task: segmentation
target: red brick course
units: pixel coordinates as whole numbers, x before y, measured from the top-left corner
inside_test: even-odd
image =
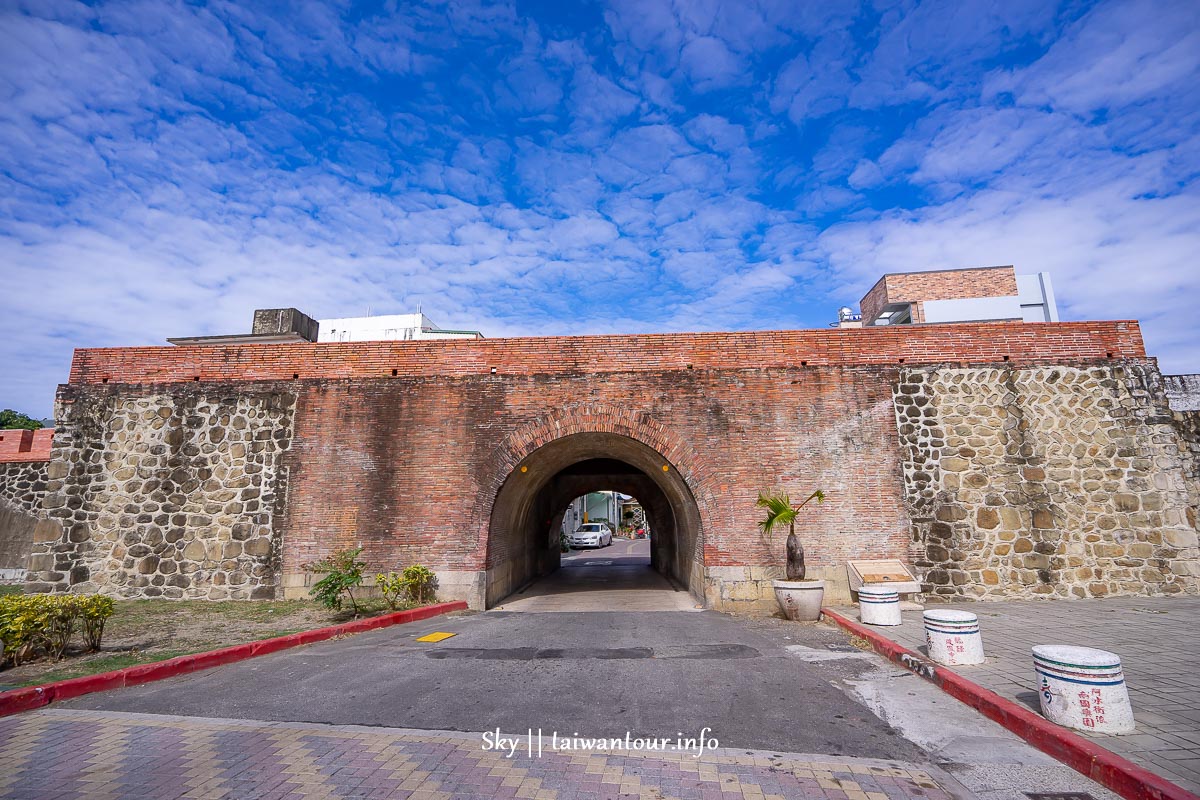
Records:
[[[68,382],[76,384],[218,381],[457,376],[488,374],[523,375],[550,373],[600,373],[694,369],[735,369],[749,366],[772,367],[956,362],[987,363],[1009,360],[1022,364],[1062,360],[1146,356],[1137,321],[1055,323],[1032,326],[1017,322],[966,323],[950,326],[716,333],[697,333],[408,342],[318,343],[197,347],[158,347],[76,350]]]

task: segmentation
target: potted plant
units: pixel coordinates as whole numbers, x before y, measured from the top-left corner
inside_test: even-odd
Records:
[[[803,548],[795,534],[794,526],[799,510],[815,499],[820,504],[825,496],[822,490],[816,490],[798,505],[793,505],[786,492],[760,493],[756,505],[767,510],[767,516],[757,524],[773,550],[773,532],[784,524],[789,528],[786,543],[786,580],[773,580],[773,588],[780,607],[788,619],[798,621],[818,621],[822,607],[824,580],[805,580],[806,571]]]

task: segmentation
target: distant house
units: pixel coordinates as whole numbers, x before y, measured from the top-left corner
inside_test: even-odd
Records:
[[[861,321],[853,318],[848,309],[842,309],[839,327],[864,327],[884,325],[994,321],[1055,322],[1059,319],[1049,273],[1016,275],[1013,266],[999,266],[890,274],[884,275],[860,301]]]
[[[319,320],[318,342],[353,342],[388,340],[481,339],[485,337],[478,331],[442,329],[422,313],[399,315],[387,315]]]

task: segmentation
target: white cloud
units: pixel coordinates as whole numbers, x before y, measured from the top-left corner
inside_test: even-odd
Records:
[[[1,359],[0,404],[48,414],[53,385],[65,376],[72,347],[161,343],[165,336],[243,331],[255,307],[294,305],[320,318],[423,307],[441,324],[500,335],[821,325],[885,270],[1002,263],[1052,271],[1065,317],[1144,317],[1147,340],[1167,370],[1200,369],[1185,302],[1199,293],[1191,261],[1199,243],[1200,105],[1195,22],[1186,4],[1163,4],[1157,16],[1112,2],[1051,16],[1042,3],[915,3],[879,10],[855,4],[613,0],[592,28],[573,30],[560,16],[550,24],[510,3],[409,3],[403,13],[352,14],[337,4],[298,4],[289,15],[267,16],[244,4],[77,4],[49,0],[0,13],[0,266],[8,285],[33,288],[5,306],[15,333]]]
[[[1200,204],[1196,195],[1159,198],[1139,197],[1112,186],[1069,198],[1046,198],[1019,192],[987,191],[934,208],[886,215],[880,219],[834,226],[819,237],[820,252],[840,278],[848,298],[860,298],[880,274],[899,271],[1014,264],[1018,273],[1050,272],[1063,319],[1141,319],[1149,353],[1160,357],[1167,371],[1198,371],[1200,366],[1190,305],[1200,294],[1200,271],[1181,268],[1200,247]]]

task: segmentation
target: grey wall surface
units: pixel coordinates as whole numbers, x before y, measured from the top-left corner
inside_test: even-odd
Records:
[[[0,580],[23,579],[41,506],[46,490],[48,461],[0,463]]]
[[[1185,375],[1164,375],[1165,388],[1170,408],[1174,411],[1200,411],[1200,374],[1187,374]]]

